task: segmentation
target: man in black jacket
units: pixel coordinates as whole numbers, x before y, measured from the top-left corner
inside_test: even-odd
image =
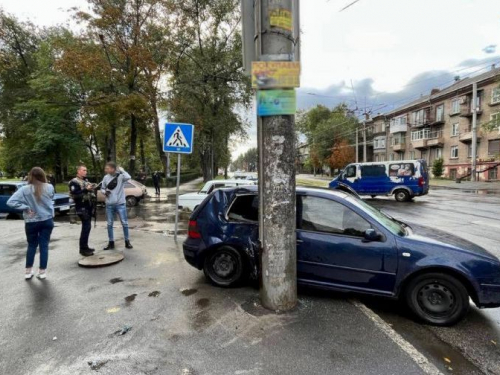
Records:
[[[91,227],[92,215],[95,202],[95,191],[94,193],[95,186],[87,181],[86,177],[87,175],[87,168],[83,165],[77,166],[77,176],[70,181],[69,184],[70,195],[75,203],[76,212],[82,222],[82,226],[79,244],[80,250],[80,254],[84,256],[90,256],[94,254],[94,249],[88,247],[88,243]]]

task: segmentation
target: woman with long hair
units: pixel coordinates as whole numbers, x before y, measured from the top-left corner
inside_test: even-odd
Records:
[[[29,280],[34,276],[33,268],[37,247],[39,247],[40,257],[40,265],[37,277],[40,279],[46,279],[46,272],[48,260],[48,249],[50,238],[54,225],[53,221],[54,213],[53,201],[54,189],[52,185],[48,183],[45,173],[42,168],[33,167],[28,175],[27,184],[16,191],[14,195],[8,200],[7,204],[11,207],[23,211],[23,217],[25,221],[25,228],[28,245],[26,259],[26,266],[25,279]]]

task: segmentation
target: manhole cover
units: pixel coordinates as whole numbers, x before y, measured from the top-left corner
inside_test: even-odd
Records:
[[[78,262],[79,266],[84,267],[90,268],[103,267],[109,266],[121,262],[124,258],[124,254],[121,252],[106,252],[104,253],[96,253],[92,256],[86,257],[81,258]]]

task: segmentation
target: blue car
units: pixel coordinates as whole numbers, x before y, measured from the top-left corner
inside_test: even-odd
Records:
[[[429,174],[427,168],[427,164],[425,160],[406,160],[402,161],[379,162],[367,163],[356,163],[350,164],[334,179],[329,184],[330,188],[373,197],[380,195],[394,195],[395,199],[400,202],[410,201],[416,196],[420,196],[428,194],[429,188]]]
[[[7,204],[8,199],[20,188],[26,184],[26,182],[0,182],[0,213],[3,214],[18,215],[22,214],[22,211],[11,208]],[[56,193],[53,198],[54,206],[54,212],[61,214],[67,214],[74,205],[74,203],[67,194],[58,194]]]
[[[500,307],[500,261],[486,250],[470,242],[438,230],[419,226],[410,226],[390,217],[361,200],[345,192],[306,188],[297,188],[297,275],[299,284],[340,291],[355,292],[404,300],[420,320],[435,325],[451,325],[462,319],[469,310],[469,296],[479,308]],[[259,279],[258,205],[257,186],[218,190],[208,196],[193,213],[189,222],[188,237],[183,245],[184,256],[187,262],[198,269],[203,270],[207,278],[216,286],[231,287],[249,279]]]

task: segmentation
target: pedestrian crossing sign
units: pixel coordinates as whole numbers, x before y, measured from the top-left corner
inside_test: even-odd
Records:
[[[193,149],[194,131],[194,127],[192,124],[174,123],[166,123],[165,125],[164,132],[163,151],[166,152],[174,153],[191,154]]]

